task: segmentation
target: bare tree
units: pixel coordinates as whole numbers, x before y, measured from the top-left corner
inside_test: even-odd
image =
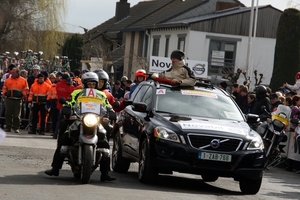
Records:
[[[48,59],[54,55],[57,48],[56,42],[62,43],[65,33],[63,33],[63,29],[60,25],[65,12],[66,4],[66,0],[1,0],[0,15],[0,52],[5,51],[20,51],[30,49],[37,51],[42,50],[44,53],[44,57],[48,57]]]

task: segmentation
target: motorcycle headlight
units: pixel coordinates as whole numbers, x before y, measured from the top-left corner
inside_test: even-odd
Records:
[[[154,136],[158,138],[172,141],[176,142],[180,142],[179,138],[177,134],[171,130],[167,129],[163,127],[156,127],[154,130]]]
[[[99,121],[99,116],[98,116],[94,114],[88,114],[83,117],[83,122],[85,126],[90,127],[97,126],[95,125],[99,124],[100,120]]]
[[[248,150],[264,149],[264,146],[262,138],[259,136],[258,136],[254,138],[250,143],[247,149]]]

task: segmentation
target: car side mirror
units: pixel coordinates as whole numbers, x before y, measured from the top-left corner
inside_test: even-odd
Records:
[[[133,101],[128,100],[124,100],[123,103],[125,106],[132,105],[133,103]]]
[[[254,123],[258,123],[260,120],[259,115],[253,114],[248,114],[246,115],[247,123],[251,123],[249,124]]]
[[[133,105],[132,109],[135,111],[142,112],[148,112],[147,109],[147,105],[145,103],[141,102],[136,102],[131,105]]]

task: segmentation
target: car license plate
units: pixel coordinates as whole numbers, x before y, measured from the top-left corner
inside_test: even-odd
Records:
[[[209,160],[218,161],[227,162],[231,162],[232,156],[227,154],[210,153],[205,152],[199,152],[198,155],[198,159]]]

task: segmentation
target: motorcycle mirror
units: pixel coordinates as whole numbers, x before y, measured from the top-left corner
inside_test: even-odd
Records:
[[[265,111],[266,110],[266,106],[263,105],[261,108],[261,111]]]
[[[109,111],[109,119],[114,120],[116,119],[116,113],[113,111]]]
[[[133,103],[133,101],[127,100],[128,101],[123,101],[123,102],[125,106],[132,105]]]
[[[64,104],[66,103],[66,99],[63,97],[62,97],[59,99],[59,103]]]

